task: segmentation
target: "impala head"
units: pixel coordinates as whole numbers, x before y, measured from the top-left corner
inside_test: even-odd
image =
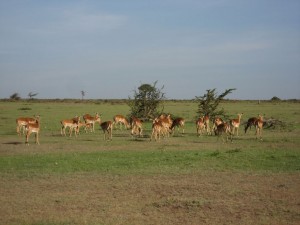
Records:
[[[197,124],[199,121],[203,122],[204,120],[204,116],[200,116],[196,121]]]
[[[95,121],[99,122],[100,124],[101,121],[101,117],[100,119],[101,116],[102,115],[97,112],[95,115]]]
[[[80,121],[80,116],[78,116],[76,115],[73,119],[73,120],[75,123],[79,123]]]
[[[153,119],[152,124],[158,123],[157,122],[161,119],[158,119],[161,117]]]
[[[40,121],[40,115],[35,116],[37,115],[34,116],[36,120],[36,123],[39,123]]]
[[[210,118],[209,114],[206,114],[202,117],[206,120],[209,120]]]

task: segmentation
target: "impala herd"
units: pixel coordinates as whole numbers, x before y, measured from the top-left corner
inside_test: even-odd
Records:
[[[73,130],[76,138],[79,133],[81,128],[83,128],[85,132],[95,132],[95,124],[99,123],[104,135],[104,140],[112,140],[112,133],[114,126],[116,130],[118,127],[120,130],[124,127],[126,129],[131,129],[131,135],[142,137],[143,135],[143,121],[140,119],[133,116],[128,121],[127,118],[122,115],[115,115],[112,121],[101,122],[101,115],[97,112],[94,117],[89,114],[82,115],[83,121],[81,122],[81,116],[75,116],[74,118],[70,119],[61,120],[61,135],[66,137],[66,129],[69,128],[69,136],[72,136]],[[199,117],[196,121],[196,130],[198,137],[204,134],[209,135],[214,134],[219,137],[224,141],[224,136],[226,136],[226,142],[229,138],[231,142],[234,135],[239,136],[239,128],[241,124],[241,118],[244,113],[239,113],[236,118],[232,119],[227,122],[220,117],[216,117],[212,119],[207,115]],[[152,120],[152,131],[150,136],[150,140],[159,141],[162,137],[166,138],[174,134],[176,127],[184,134],[185,118],[178,118],[172,119],[170,114],[161,114],[160,116]],[[40,116],[35,116],[32,118],[21,117],[16,120],[17,128],[16,128],[18,135],[25,134],[25,144],[29,146],[29,138],[31,133],[35,133],[35,140],[36,144],[39,144],[40,123]],[[262,114],[257,117],[249,118],[245,125],[245,134],[248,129],[254,126],[256,130],[256,138],[262,140],[262,131],[264,122]],[[212,127],[210,126],[210,122],[212,122]]]

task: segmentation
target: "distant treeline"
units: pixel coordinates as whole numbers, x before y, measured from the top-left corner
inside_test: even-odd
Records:
[[[1,102],[34,102],[39,103],[37,102],[46,103],[46,102],[53,103],[84,103],[91,104],[89,103],[100,104],[104,103],[119,104],[127,104],[127,103],[132,100],[126,99],[75,99],[21,99],[17,100],[9,99],[0,99]],[[282,100],[278,99],[274,100],[275,99],[265,100],[247,100],[229,99],[225,99],[220,102],[228,102],[232,103],[239,102],[248,102],[255,103],[259,104],[265,102],[285,102],[300,103],[300,99],[292,99]],[[167,99],[162,101],[169,102],[195,102],[195,99]]]

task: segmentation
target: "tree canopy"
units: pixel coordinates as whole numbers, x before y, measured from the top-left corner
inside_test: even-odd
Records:
[[[129,100],[128,106],[129,105],[131,111],[130,116],[133,116],[145,119],[145,120],[152,119],[158,115],[159,111],[158,110],[160,106],[163,107],[162,102],[165,98],[165,93],[162,92],[163,86],[160,88],[156,88],[157,81],[152,84],[154,85],[148,84],[143,84],[138,87],[138,90],[134,90],[134,94],[133,98],[129,97],[130,102]]]
[[[198,112],[197,110],[198,115],[207,115],[213,118],[217,116],[223,116],[226,118],[225,110],[223,108],[219,109],[219,105],[222,100],[229,94],[236,89],[229,89],[225,90],[222,94],[218,95],[216,92],[216,89],[210,89],[202,96],[196,96],[196,98],[195,100],[199,102],[198,107]]]

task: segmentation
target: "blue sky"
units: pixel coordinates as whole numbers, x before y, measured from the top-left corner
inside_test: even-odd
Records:
[[[29,92],[38,92],[38,98],[81,98],[81,89],[86,92],[85,98],[105,99],[114,98],[128,98],[141,84],[158,82],[157,87],[163,87],[168,99],[192,99],[205,93],[207,89],[216,88],[219,93],[229,88],[237,88],[228,97],[232,99],[269,99],[276,96],[282,99],[300,98],[300,0],[294,0],[125,0],[104,1],[100,0],[6,0],[0,2],[0,98],[7,98],[16,91],[25,99]]]

